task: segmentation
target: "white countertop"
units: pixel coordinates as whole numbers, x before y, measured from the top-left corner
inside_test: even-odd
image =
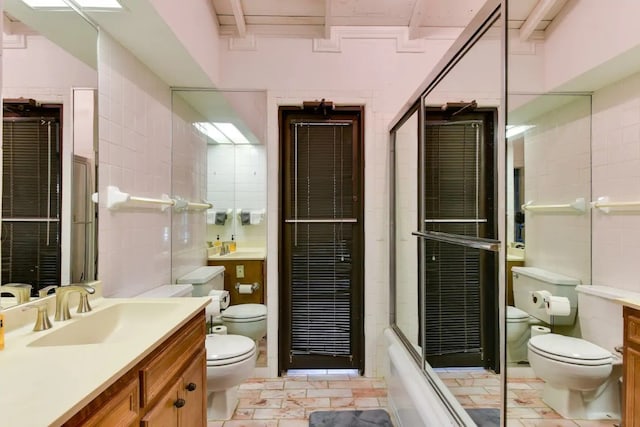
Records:
[[[167,338],[207,305],[211,301],[209,297],[193,298],[152,299],[134,298],[99,298],[91,301],[93,312],[80,315],[71,310],[72,319],[62,322],[52,321],[53,327],[47,331],[33,332],[33,322],[5,334],[5,349],[0,352],[0,387],[2,391],[0,401],[0,424],[7,426],[57,426],[62,424],[150,353]],[[158,304],[158,310],[162,310],[163,304],[172,303],[172,309],[159,321],[149,322],[144,329],[145,333],[108,343],[38,347],[27,347],[34,341],[73,322],[82,321],[83,317],[88,316],[117,304],[129,302],[150,302]],[[51,320],[54,314],[50,311]]]
[[[235,260],[264,260],[266,257],[266,250],[259,248],[243,248],[231,253],[224,255],[209,255],[208,260],[216,261]]]

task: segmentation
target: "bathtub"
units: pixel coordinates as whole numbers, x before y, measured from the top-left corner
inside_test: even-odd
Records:
[[[384,331],[387,345],[388,367],[386,380],[388,388],[388,405],[396,427],[404,427],[435,426],[439,427],[450,426],[477,426],[452,394],[427,364],[426,373],[431,380],[430,382],[424,372],[420,370],[415,361],[392,329],[388,328]]]

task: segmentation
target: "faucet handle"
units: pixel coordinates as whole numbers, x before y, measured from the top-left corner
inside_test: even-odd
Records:
[[[48,305],[45,301],[41,302],[31,303],[26,305],[22,308],[22,312],[33,308],[37,309],[37,314],[36,321],[34,325],[33,331],[41,331],[49,329],[52,325],[48,316]]]
[[[57,285],[50,285],[43,288],[38,291],[38,296],[41,298],[47,296],[50,290],[57,288]]]

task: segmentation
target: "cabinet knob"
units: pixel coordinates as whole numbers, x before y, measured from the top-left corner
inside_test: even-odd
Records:
[[[197,389],[197,385],[195,383],[191,382],[187,384],[186,389],[188,391],[195,391]]]
[[[185,406],[186,402],[184,399],[180,398],[179,398],[174,402],[174,406],[177,408],[183,408],[181,407]]]

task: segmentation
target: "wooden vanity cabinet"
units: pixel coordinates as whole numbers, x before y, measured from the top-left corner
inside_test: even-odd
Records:
[[[640,311],[625,305],[623,310],[624,320],[624,351],[623,362],[624,366],[623,379],[624,390],[623,403],[623,425],[626,427],[640,427]]]
[[[230,292],[231,305],[250,303],[265,304],[265,298],[266,292],[264,284],[264,260],[252,260],[231,259],[227,260],[209,260],[207,265],[214,266],[222,266],[225,268],[224,277],[224,289]],[[236,283],[247,284],[257,283],[259,287],[250,294],[240,294],[236,288]],[[244,277],[240,278],[237,277],[237,266],[243,266],[244,270]]]
[[[151,427],[162,426],[191,427],[206,425],[206,374],[205,325],[204,310],[176,332],[133,368],[76,414],[63,425],[68,426],[134,426]]]

